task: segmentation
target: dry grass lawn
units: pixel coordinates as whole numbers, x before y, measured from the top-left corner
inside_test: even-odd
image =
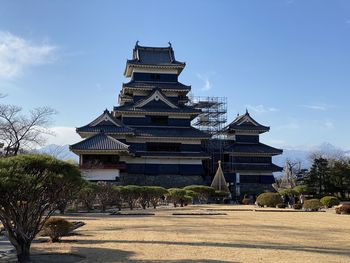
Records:
[[[34,253],[72,253],[82,255],[86,258],[82,262],[306,262],[350,262],[350,216],[336,214],[332,210],[324,213],[302,213],[238,211],[222,211],[226,209],[248,208],[241,206],[209,205],[211,206],[193,206],[182,209],[157,209],[154,216],[114,216],[99,214],[81,214],[64,216],[69,220],[81,220],[88,223],[77,231],[77,235],[63,238],[62,243],[34,242],[32,249]],[[180,216],[173,216],[172,212],[205,212],[207,208],[214,208],[228,215]]]

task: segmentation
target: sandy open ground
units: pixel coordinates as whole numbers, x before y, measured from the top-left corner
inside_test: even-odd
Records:
[[[35,242],[32,248],[33,253],[72,253],[84,256],[84,260],[79,262],[350,262],[350,216],[334,214],[334,211],[307,213],[265,212],[243,211],[223,211],[223,209],[230,209],[247,208],[247,206],[207,205],[209,206],[193,206],[182,209],[157,209],[154,216],[112,216],[104,214],[81,214],[64,216],[70,220],[81,220],[87,223],[84,227],[80,228],[75,236],[65,237],[61,243]],[[206,212],[208,208],[220,211],[228,215],[180,216],[172,216],[173,212]]]

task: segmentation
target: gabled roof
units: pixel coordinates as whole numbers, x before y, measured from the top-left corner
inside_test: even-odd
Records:
[[[134,107],[139,108],[141,108],[148,104],[152,101],[160,101],[162,102],[171,108],[175,109],[179,108],[169,100],[159,89],[155,89],[149,96],[143,99],[142,99],[134,104]]]
[[[124,74],[127,78],[131,76],[131,68],[136,66],[137,67],[147,66],[148,67],[159,67],[174,68],[178,70],[178,74],[180,74],[182,70],[185,66],[185,63],[177,61],[175,58],[174,52],[170,42],[168,47],[152,47],[140,46],[137,41],[135,46],[133,50],[133,57],[131,60],[127,60],[126,66]]]
[[[104,125],[112,125],[120,127],[124,126],[123,125],[120,121],[114,118],[107,109],[101,114],[101,115],[87,125],[91,126]]]
[[[108,110],[106,109],[101,115],[87,125],[78,128],[75,130],[79,133],[96,133],[103,132],[107,133],[128,134],[133,134],[133,130],[130,128],[126,126],[121,122],[112,116]]]
[[[242,115],[238,115],[229,125],[224,128],[225,133],[232,133],[235,131],[255,131],[261,133],[269,131],[270,127],[262,125],[252,118],[248,112],[247,110],[246,113]]]
[[[71,150],[76,153],[83,152],[81,151],[88,152],[104,151],[113,152],[129,152],[129,146],[119,141],[111,136],[107,135],[104,133],[99,133],[73,145],[70,145],[70,150]]]

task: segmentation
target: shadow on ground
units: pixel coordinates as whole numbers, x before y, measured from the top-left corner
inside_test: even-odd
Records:
[[[146,244],[151,245],[158,244],[156,245],[177,246],[207,247],[226,248],[254,249],[263,249],[272,250],[291,251],[304,252],[324,254],[350,256],[350,249],[332,248],[309,246],[302,245],[302,246],[291,245],[287,245],[276,243],[256,243],[252,242],[248,243],[230,243],[208,242],[187,242],[165,241],[158,241],[136,240],[80,240],[77,244],[96,244],[111,243],[130,244],[141,245]]]

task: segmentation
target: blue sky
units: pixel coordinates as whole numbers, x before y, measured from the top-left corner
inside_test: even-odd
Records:
[[[141,45],[166,46],[168,41],[172,42],[177,60],[185,61],[187,65],[180,78],[182,83],[192,85],[193,95],[212,96],[228,96],[229,121],[247,108],[255,119],[263,124],[271,126],[271,132],[262,137],[263,141],[282,148],[302,148],[329,142],[346,150],[350,149],[349,131],[350,95],[350,1],[294,1],[290,0],[260,1],[72,1],[1,1],[0,11],[0,92],[8,95],[3,101],[29,109],[37,106],[48,105],[58,110],[53,127],[57,135],[48,142],[71,143],[80,139],[74,133],[74,127],[85,125],[107,108],[117,104],[117,98],[122,82],[128,82],[123,76],[126,58],[130,58],[135,43],[138,39]]]

